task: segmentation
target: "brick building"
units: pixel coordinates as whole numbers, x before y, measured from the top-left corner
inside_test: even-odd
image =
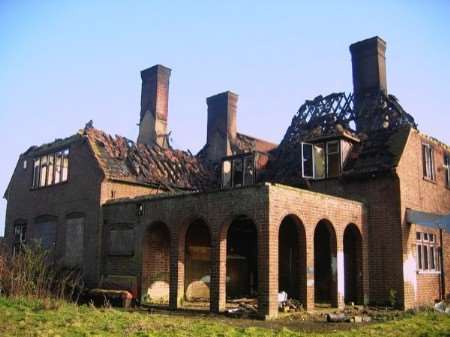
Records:
[[[137,143],[120,136],[112,137],[89,123],[73,136],[29,149],[21,155],[7,189],[6,241],[13,251],[26,242],[38,241],[52,252],[56,264],[82,269],[90,286],[129,289],[139,301],[167,305],[174,309],[193,301],[208,301],[213,312],[226,310],[228,298],[256,297],[261,317],[276,317],[278,310],[278,292],[283,291],[302,302],[309,311],[322,302],[339,308],[347,302],[384,304],[393,298],[403,309],[431,303],[450,290],[450,197],[449,146],[419,132],[413,118],[387,90],[384,41],[377,37],[351,45],[354,90],[353,94],[335,93],[306,101],[295,115],[280,144],[275,144],[237,132],[236,119],[238,95],[228,91],[208,98],[207,142],[197,155],[173,149],[168,138],[168,95],[171,70],[160,65],[141,71],[142,90],[139,132]]]

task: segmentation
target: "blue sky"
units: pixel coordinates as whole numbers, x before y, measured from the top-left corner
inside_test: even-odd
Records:
[[[332,92],[352,90],[350,54],[347,47],[353,42],[378,35],[387,41],[388,92],[396,95],[405,109],[415,117],[421,130],[450,144],[448,96],[450,92],[450,1],[251,1],[72,1],[17,1],[1,0],[0,5],[0,121],[3,141],[0,171],[0,190],[3,195],[19,155],[29,147],[73,134],[92,118],[97,128],[133,139],[137,138],[140,95],[140,70],[159,63],[172,68],[169,108],[169,125],[175,147],[197,152],[206,140],[206,97],[229,89],[239,94],[238,127],[241,132],[279,142],[292,117],[304,100]],[[6,201],[0,201],[0,236],[3,232]]]

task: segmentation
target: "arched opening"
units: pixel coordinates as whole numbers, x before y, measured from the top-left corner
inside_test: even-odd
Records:
[[[211,240],[208,227],[202,220],[197,220],[190,224],[187,230],[185,238],[185,279],[184,283],[185,287],[185,298],[187,302],[203,303],[208,302],[209,304],[210,294],[211,268]]]
[[[278,259],[279,263],[279,292],[283,291],[287,293],[289,298],[297,299],[304,303],[306,299],[306,244],[305,231],[303,226],[299,219],[294,216],[288,216],[283,219],[279,229],[279,239],[278,243],[279,247],[278,251],[279,257]]]
[[[316,226],[314,234],[314,278],[315,300],[316,304],[329,304],[333,306],[337,306],[337,254],[336,235],[333,227],[331,223],[325,220],[321,220]]]
[[[349,224],[345,230],[344,235],[344,256],[345,286],[344,299],[346,303],[353,302],[356,304],[362,304],[362,237],[360,231],[354,224]]]
[[[167,227],[164,223],[158,222],[151,225],[144,234],[143,253],[142,280],[142,300],[144,303],[155,304],[168,305],[169,301],[170,269],[170,234]]]
[[[257,237],[257,231],[256,226],[250,218],[240,217],[232,222],[228,229],[227,236],[226,261],[226,293],[227,299],[252,298],[256,298],[258,289],[258,281],[257,258],[258,254]]]

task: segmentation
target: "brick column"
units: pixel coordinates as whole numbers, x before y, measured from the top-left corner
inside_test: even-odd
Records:
[[[368,231],[368,226],[365,218],[362,227],[362,274],[363,272],[362,279],[363,304],[367,306],[370,302],[369,276],[369,255],[368,236],[369,238]]]
[[[212,241],[211,268],[210,299],[210,311],[217,313],[225,311],[226,307],[226,244],[227,246],[226,238],[220,238],[219,235],[221,234],[216,234]]]
[[[172,235],[171,239],[170,252],[170,283],[169,304],[169,308],[174,310],[180,307],[182,300],[184,296],[184,242],[179,242],[179,238],[175,235]]]
[[[305,310],[310,310],[314,309],[315,303],[315,298],[314,275],[314,239],[313,235],[307,235],[306,246],[306,298],[304,304]]]
[[[266,224],[258,227],[258,263],[259,271],[258,304],[259,314],[262,318],[267,319],[277,318],[278,314],[278,226],[269,224]]]
[[[345,305],[344,299],[345,289],[345,280],[344,259],[344,251],[338,249],[337,256],[337,273],[336,277],[337,283],[337,294],[336,303],[332,303],[335,305],[339,308],[343,308]]]

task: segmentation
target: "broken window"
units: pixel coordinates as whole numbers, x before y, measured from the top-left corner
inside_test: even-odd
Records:
[[[255,183],[256,170],[255,163],[255,157],[253,153],[249,154],[239,155],[233,157],[229,157],[223,160],[222,165],[222,188],[227,188],[244,186],[251,185]]]
[[[230,188],[232,184],[231,175],[231,161],[229,160],[224,160],[222,166],[222,184],[223,188]]]
[[[327,177],[335,177],[339,176],[340,172],[341,161],[339,149],[339,142],[337,141],[333,141],[331,142],[327,142]]]
[[[252,156],[246,156],[248,157],[244,157],[244,185],[250,185],[254,184],[254,157]]]
[[[433,147],[429,144],[422,144],[422,148],[423,168],[423,174],[424,178],[435,181],[435,178],[434,166]]]
[[[417,254],[416,259],[417,267],[419,271],[440,271],[439,247],[436,241],[436,236],[431,233],[426,233],[416,232],[416,240]]]
[[[54,153],[48,154],[35,158],[34,160],[33,179],[32,184],[33,188],[43,187],[64,182],[68,180],[69,153],[69,149],[65,149],[65,150]]]
[[[14,233],[13,250],[13,254],[16,254],[20,252],[22,248],[26,243],[26,232],[27,226],[25,222],[19,222],[14,225]]]
[[[444,165],[446,181],[446,186],[449,187],[450,187],[450,154],[446,153],[444,156]]]
[[[238,187],[243,185],[243,168],[242,159],[236,159],[234,160],[233,161],[233,186]]]
[[[302,169],[303,177],[306,178],[315,178],[314,175],[314,162],[313,149],[313,145],[308,143],[302,143]]]
[[[304,178],[321,179],[328,177],[335,177],[340,175],[342,160],[340,150],[339,141],[330,141],[330,142],[314,144],[308,143],[302,143],[302,175]]]

